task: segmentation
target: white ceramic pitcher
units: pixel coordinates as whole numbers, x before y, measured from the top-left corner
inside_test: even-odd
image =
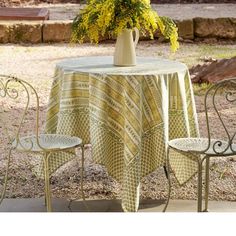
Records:
[[[116,42],[114,56],[114,62],[113,62],[115,66],[135,66],[136,64],[136,55],[135,48],[138,42],[139,38],[139,32],[137,28],[132,29],[124,29],[118,36]],[[133,30],[135,33],[135,39],[133,39]]]

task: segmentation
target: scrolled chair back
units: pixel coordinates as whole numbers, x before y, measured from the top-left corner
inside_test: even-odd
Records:
[[[205,115],[206,119],[207,132],[208,144],[206,148],[200,152],[206,153],[210,148],[212,153],[219,156],[222,155],[229,155],[236,154],[236,129],[234,130],[232,124],[236,125],[236,77],[218,82],[211,86],[207,91],[205,95],[204,102]],[[215,113],[216,117],[215,123],[217,122],[216,129],[219,130],[224,130],[220,132],[224,137],[223,139],[218,137],[214,139],[214,131],[216,131],[211,125],[213,122],[211,113]],[[225,106],[228,106],[231,113],[227,114],[222,114],[219,108],[219,105],[222,105],[223,102]],[[228,118],[226,122],[224,117]],[[229,122],[229,117],[232,122]]]
[[[26,117],[29,112],[30,106],[32,101],[34,103],[33,108],[36,114],[34,118],[34,122],[33,129],[31,135],[34,135],[36,144],[41,148],[44,149],[40,144],[39,139],[39,97],[36,91],[33,86],[26,81],[20,79],[16,77],[7,75],[0,75],[0,115],[1,135],[6,134],[8,140],[8,144],[14,147],[20,146],[23,151],[30,151],[33,147],[33,143],[31,138],[25,139],[23,144],[21,141],[22,127],[26,125]],[[14,124],[11,124],[11,130],[9,130],[9,125],[6,124],[9,122],[10,109],[11,110],[16,108],[12,106],[16,105],[20,106],[19,112],[17,114],[17,121],[14,121]],[[8,107],[10,105],[6,102],[8,101],[11,103],[9,111],[4,110],[7,103]],[[12,131],[13,126],[14,126],[14,130]],[[29,130],[29,126],[27,129]]]

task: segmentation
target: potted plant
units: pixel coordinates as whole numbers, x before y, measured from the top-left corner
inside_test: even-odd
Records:
[[[174,52],[179,48],[177,28],[174,22],[169,17],[159,17],[157,13],[152,8],[149,0],[88,0],[86,5],[76,17],[73,22],[72,38],[72,42],[76,42],[83,43],[86,39],[93,43],[98,43],[101,38],[112,38],[117,37],[117,41],[116,43],[114,64],[119,65],[116,62],[116,58],[123,59],[131,57],[130,63],[125,61],[123,65],[129,66],[135,63],[135,53],[134,49],[138,39],[138,31],[144,36],[148,34],[152,40],[156,31],[158,31],[166,38],[170,40],[171,50]],[[132,32],[135,28],[136,34],[136,42],[132,44]],[[133,56],[134,60],[132,60]]]

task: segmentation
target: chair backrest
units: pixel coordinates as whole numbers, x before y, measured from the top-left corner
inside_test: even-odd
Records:
[[[0,119],[1,137],[5,133],[8,140],[8,144],[21,145],[22,150],[29,151],[33,148],[33,143],[27,144],[27,147],[22,145],[20,141],[20,138],[22,134],[22,127],[27,125],[26,120],[27,115],[29,112],[30,105],[33,101],[33,109],[36,114],[34,119],[34,123],[32,126],[33,130],[32,130],[31,135],[35,135],[38,146],[41,147],[39,141],[39,98],[37,93],[33,86],[27,82],[18,78],[12,76],[4,75],[0,75]],[[11,115],[11,111],[15,109],[18,104],[17,114],[15,114],[16,118],[11,126],[8,124],[12,117],[8,117]],[[29,130],[29,126],[27,129]]]
[[[226,155],[230,153],[232,154],[236,154],[236,128],[234,131],[233,126],[236,126],[236,77],[221,81],[215,84],[208,89],[205,95],[204,104],[206,119],[207,130],[208,138],[208,147],[202,152],[207,152],[207,150],[211,149],[215,155]],[[231,112],[225,113],[219,110],[219,106],[222,107],[222,103],[224,108],[225,106]],[[223,137],[214,137],[214,132],[217,129],[221,136],[223,135]],[[213,126],[216,126],[213,128],[211,124],[214,122]]]

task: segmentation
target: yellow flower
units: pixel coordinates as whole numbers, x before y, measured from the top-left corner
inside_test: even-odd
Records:
[[[178,41],[178,37],[177,28],[174,22],[170,19],[166,17],[159,17],[157,13],[152,8],[150,4],[150,0],[90,0],[88,3],[80,13],[74,20],[73,24],[72,41],[82,43],[86,39],[90,39],[91,43],[92,42],[98,43],[101,36],[106,35],[110,37],[118,35],[123,29],[129,28],[131,29],[136,27],[144,34],[148,33],[151,39],[154,39],[154,34],[158,28],[162,34],[167,38],[171,40],[170,41],[172,51],[176,51],[179,46]]]
[[[142,0],[145,4],[150,5],[150,0]]]

